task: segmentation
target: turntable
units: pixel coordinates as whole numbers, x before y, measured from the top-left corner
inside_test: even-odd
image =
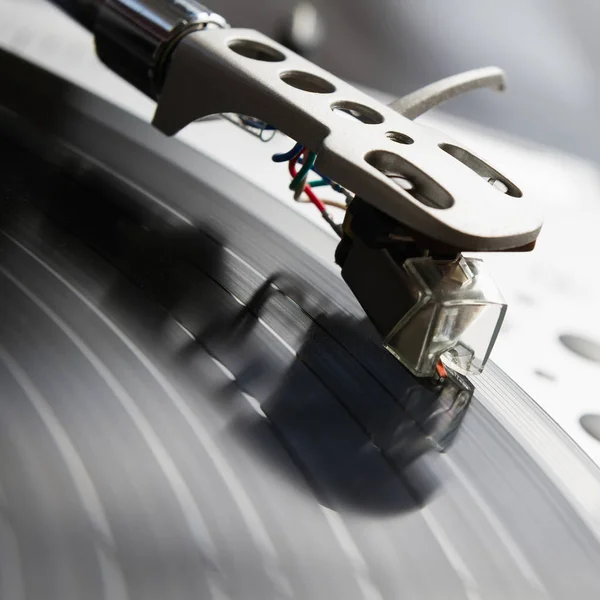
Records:
[[[0,343],[0,584],[4,598],[398,598],[596,598],[599,590],[600,481],[597,468],[545,412],[486,357],[503,316],[503,302],[470,253],[457,258],[455,250],[529,249],[540,227],[534,216],[516,224],[500,208],[493,233],[484,218],[463,224],[432,219],[449,198],[430,182],[430,173],[377,154],[357,175],[343,147],[357,117],[375,119],[358,100],[336,101],[339,140],[319,157],[311,137],[319,132],[317,109],[301,118],[285,110],[261,113],[270,93],[248,108],[225,102],[226,92],[196,93],[191,82],[160,98],[167,104],[184,95],[189,104],[154,117],[159,127],[171,134],[196,110],[227,115],[196,122],[174,139],[149,125],[154,105],[94,61],[90,36],[73,26],[68,54],[77,46],[77,61],[49,64],[4,51],[0,56],[1,197],[0,276],[2,311]],[[407,347],[400,327],[414,297],[427,297],[441,316],[425,320],[451,332],[447,286],[463,291],[481,280],[481,295],[460,295],[460,305],[496,306],[482,352],[464,352],[466,344],[438,347],[412,329]],[[478,184],[508,203],[524,195],[520,184],[449,142],[436,140],[444,163],[474,170]],[[230,57],[239,67],[248,52],[290,52],[252,32]],[[430,295],[377,275],[387,268],[382,252],[416,282],[426,282]],[[314,177],[328,202],[310,218],[312,207],[300,202]],[[430,129],[404,118],[412,144],[390,138],[384,143],[416,147]],[[366,201],[373,189],[404,198],[402,210]],[[222,22],[210,17],[219,27],[192,33],[191,45],[223,36]],[[296,186],[284,203],[279,198],[292,179],[271,156],[288,159]],[[302,138],[300,151],[279,132],[269,144],[262,141],[276,127]],[[502,79],[496,70],[478,73],[477,81],[497,85]],[[44,11],[39,21],[68,27],[57,13]],[[99,55],[110,61],[116,47],[107,44]],[[317,86],[296,75],[292,83]],[[453,321],[470,325],[470,313]],[[420,105],[415,96],[401,110]],[[412,195],[426,211],[414,210]]]

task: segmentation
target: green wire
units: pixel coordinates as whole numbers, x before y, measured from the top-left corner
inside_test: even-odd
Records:
[[[319,187],[330,186],[331,185],[329,181],[322,179],[324,180],[318,180],[310,182],[309,183],[310,187],[315,188]]]
[[[317,155],[313,152],[309,152],[307,157],[301,169],[294,178],[290,184],[289,188],[294,191],[296,191],[300,183],[305,180],[308,173],[313,167],[315,163]]]

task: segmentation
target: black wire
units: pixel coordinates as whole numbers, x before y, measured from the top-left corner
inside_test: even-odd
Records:
[[[57,6],[82,25],[92,31],[99,10],[105,0],[48,0],[53,4]]]

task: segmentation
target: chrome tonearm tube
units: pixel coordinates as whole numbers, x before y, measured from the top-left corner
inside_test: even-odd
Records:
[[[118,74],[158,102],[153,125],[167,135],[173,135],[197,119],[217,113],[247,114],[290,136],[315,157],[314,169],[352,194],[343,225],[338,229],[341,239],[336,255],[343,277],[382,336],[385,347],[417,377],[447,380],[483,370],[504,318],[506,305],[480,259],[465,257],[463,252],[492,251],[524,251],[533,249],[542,224],[528,204],[526,194],[518,185],[448,135],[413,121],[417,116],[453,96],[481,87],[504,89],[504,72],[492,66],[445,79],[387,105],[380,102],[255,30],[230,28],[224,18],[194,0],[54,0],[94,34],[99,58]]]

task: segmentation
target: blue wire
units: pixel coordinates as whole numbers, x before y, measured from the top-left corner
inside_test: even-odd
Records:
[[[303,151],[304,147],[300,143],[296,143],[296,144],[289,152],[283,153],[273,155],[272,160],[277,163],[288,162],[293,159],[299,154]]]
[[[247,117],[243,115],[238,115],[241,121],[244,125],[265,131],[275,131],[276,129],[275,127],[265,122],[255,119],[251,117]]]
[[[300,143],[296,143],[296,145],[289,151],[285,153],[276,154],[272,156],[272,160],[277,163],[288,162],[300,154],[301,154],[304,148]],[[323,175],[317,170],[313,166],[311,170],[323,180],[327,184],[331,186],[333,190],[342,193],[346,191],[338,184],[334,182],[328,177]],[[302,164],[303,162],[303,158],[301,155],[297,163]]]

